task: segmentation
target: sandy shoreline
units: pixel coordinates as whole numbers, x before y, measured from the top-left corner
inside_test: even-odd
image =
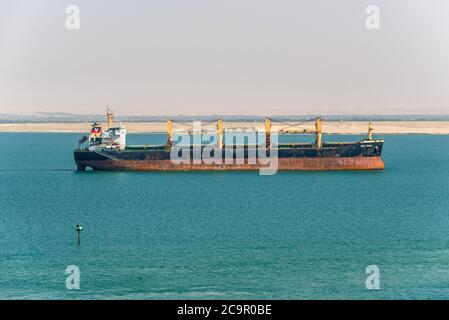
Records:
[[[449,134],[449,121],[375,121],[373,124],[374,134]],[[9,132],[20,132],[75,133],[84,133],[90,131],[90,123],[25,123],[23,124],[0,124],[0,133]],[[349,121],[347,122],[325,122],[323,126],[323,132],[331,134],[364,134],[367,132],[368,122]],[[130,122],[128,123],[122,123],[127,129],[129,133],[166,133],[166,124],[163,122]],[[260,122],[256,123],[252,122],[225,122],[225,128],[256,128],[263,129],[264,124]],[[287,129],[285,125],[280,125],[273,122],[273,130]],[[214,130],[216,125],[208,123],[202,127],[207,130]],[[313,123],[308,123],[300,127],[312,130],[314,127]],[[187,129],[185,125],[175,125],[175,129]],[[294,130],[293,127],[288,130]]]

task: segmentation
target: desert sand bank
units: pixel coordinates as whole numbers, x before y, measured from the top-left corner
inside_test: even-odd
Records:
[[[378,121],[372,123],[375,134],[449,134],[449,121]],[[25,123],[23,124],[0,124],[0,133],[5,132],[46,132],[51,133],[55,132],[76,133],[84,133],[90,130],[90,123]],[[323,132],[331,134],[366,134],[368,126],[368,122],[354,122],[325,122],[323,126]],[[166,124],[162,122],[130,122],[121,124],[127,128],[129,133],[162,133],[166,132]],[[252,122],[225,122],[225,128],[253,128],[264,129],[264,124],[260,122],[256,123]],[[273,123],[273,130],[280,130],[282,129],[295,130],[295,128],[288,128],[284,125]],[[299,127],[311,130],[315,129],[313,123],[307,123]],[[216,125],[208,123],[202,127],[207,130],[214,130]],[[177,125],[175,122],[175,129],[187,129],[186,125]]]

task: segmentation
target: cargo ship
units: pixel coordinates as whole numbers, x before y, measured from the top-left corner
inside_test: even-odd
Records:
[[[315,171],[352,170],[384,170],[384,163],[381,157],[384,139],[373,139],[373,129],[370,121],[366,138],[356,142],[324,142],[322,129],[323,121],[321,117],[315,118],[315,130],[288,130],[272,131],[272,123],[269,118],[265,118],[265,129],[262,134],[264,142],[260,141],[260,135],[257,143],[227,144],[228,131],[224,129],[223,119],[217,119],[216,129],[213,135],[215,140],[213,144],[203,144],[200,137],[200,143],[183,146],[179,143],[180,134],[174,140],[174,121],[167,120],[167,143],[160,145],[126,145],[126,129],[121,125],[113,125],[113,113],[108,110],[107,115],[107,128],[98,123],[93,124],[89,133],[79,140],[78,148],[73,152],[78,171],[90,170],[107,171],[230,171],[262,170],[271,166],[275,162],[275,170]],[[314,143],[287,143],[279,144],[273,141],[280,134],[304,134],[315,135]],[[207,134],[203,132],[187,131],[189,138],[196,135]],[[198,155],[209,155],[214,160],[198,158]],[[267,163],[267,158],[273,163]],[[183,152],[182,158],[178,157]]]

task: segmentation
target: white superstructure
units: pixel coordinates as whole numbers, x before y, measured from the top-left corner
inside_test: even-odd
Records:
[[[113,126],[113,114],[108,110],[107,114],[108,118],[108,128],[103,131],[102,125],[98,123],[94,123],[92,126],[89,138],[89,143],[88,148],[90,151],[110,149],[114,149],[121,150],[125,149],[126,145],[126,128],[122,127],[121,123],[117,126]]]

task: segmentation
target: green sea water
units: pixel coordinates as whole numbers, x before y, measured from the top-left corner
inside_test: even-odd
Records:
[[[0,299],[242,299],[449,299],[449,136],[385,136],[384,159],[387,170],[380,172],[281,172],[272,176],[262,176],[255,172],[180,172],[176,173],[76,172],[72,156],[79,134],[27,134],[2,133],[0,137]],[[368,290],[365,286],[367,265],[377,265],[380,270],[380,290]],[[80,290],[66,289],[66,268],[70,264],[80,268]],[[129,143],[163,143],[164,135],[128,135]],[[356,141],[360,136],[333,136],[326,139]],[[75,226],[82,223],[81,246],[77,246]]]

